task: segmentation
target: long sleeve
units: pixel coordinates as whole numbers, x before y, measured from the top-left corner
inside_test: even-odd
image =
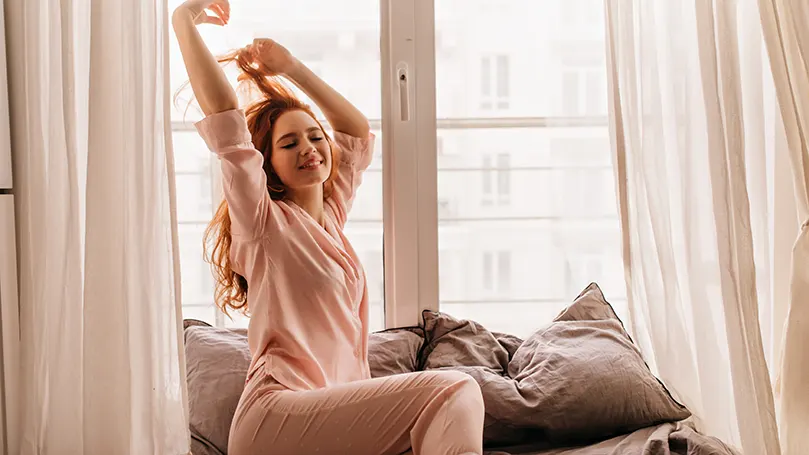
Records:
[[[249,239],[257,238],[263,235],[271,200],[267,189],[266,178],[263,168],[264,160],[262,154],[254,147],[243,110],[230,110],[209,116],[194,125],[210,150],[219,157],[221,164],[224,196],[228,204],[232,224],[231,235]]]
[[[332,207],[340,227],[344,226],[358,188],[362,181],[362,175],[372,161],[374,148],[375,136],[371,132],[366,138],[357,138],[341,132],[334,132],[334,140],[340,148],[336,170],[337,174],[334,178],[334,189],[327,201]]]

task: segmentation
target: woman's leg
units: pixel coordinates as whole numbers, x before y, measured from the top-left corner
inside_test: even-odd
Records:
[[[481,454],[484,410],[480,388],[469,375],[452,371],[432,371],[400,375],[342,384],[330,388],[299,392],[280,391],[263,394],[245,402],[232,429],[229,445],[229,455],[340,454],[365,455],[400,454],[412,446],[414,455],[444,455]]]

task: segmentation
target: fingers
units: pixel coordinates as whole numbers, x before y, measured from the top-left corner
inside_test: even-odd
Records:
[[[224,22],[225,25],[229,20],[229,17],[222,8],[221,6],[217,5],[214,4],[209,7],[210,10]]]
[[[222,15],[221,17],[227,22],[229,22],[231,11],[230,4],[228,0],[215,0],[215,2],[211,5],[217,7],[221,11]]]
[[[226,25],[226,23],[222,18],[215,15],[211,15],[206,13],[204,18],[203,16],[201,22],[204,23],[212,24],[222,26]]]

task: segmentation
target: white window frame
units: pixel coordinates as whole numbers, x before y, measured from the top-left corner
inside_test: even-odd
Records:
[[[438,309],[438,254],[436,102],[435,73],[435,17],[433,0],[384,0],[381,5],[381,29],[383,161],[383,222],[384,226],[386,327],[410,326],[419,324],[422,309]]]

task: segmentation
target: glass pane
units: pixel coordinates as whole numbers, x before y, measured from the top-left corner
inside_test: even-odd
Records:
[[[604,35],[604,0],[435,0],[437,112],[439,118],[471,118],[495,116],[522,117],[539,117],[559,115],[579,111],[564,105],[567,99],[563,74],[567,71],[595,71],[602,80],[606,81],[606,61]],[[580,84],[587,84],[586,78],[581,78]],[[597,89],[606,91],[606,83]]]
[[[379,0],[347,0],[339,2],[324,0],[301,0],[293,4],[260,0],[231,0],[232,14],[230,23],[227,27],[200,26],[201,35],[216,56],[249,44],[254,38],[265,37],[278,41],[357,106],[376,126],[381,115],[381,98]],[[181,225],[183,290],[184,306],[213,301],[213,285],[208,265],[202,261],[201,244],[201,231],[210,219],[215,205],[211,189],[211,168],[219,165],[190,124],[203,117],[195,105],[187,106],[192,94],[189,86],[178,94],[172,113],[174,124],[174,147],[177,171],[179,223],[200,223],[196,225]],[[346,232],[366,270],[371,301],[371,330],[384,329],[384,294],[383,290],[381,132],[376,130],[377,141],[374,160],[366,173],[349,217]],[[174,35],[170,34],[171,87],[173,94],[187,82],[187,75]],[[247,319],[235,314],[232,320],[212,309],[208,317],[219,326],[246,327]],[[225,69],[232,83],[236,82],[235,66]],[[323,115],[299,90],[293,89],[305,100],[310,103],[319,117]],[[178,6],[182,0],[169,0],[169,9]]]
[[[195,319],[206,322],[210,324],[214,324],[215,318],[215,314],[217,310],[213,305],[205,305],[201,306],[193,305],[183,305],[182,311],[184,319]]]
[[[626,305],[618,216],[606,115],[606,66],[604,34],[603,0],[507,0],[436,0],[437,109],[442,147],[438,162],[440,310],[456,317],[475,319],[490,329],[526,336],[553,318],[591,282],[596,281],[623,317]],[[471,79],[487,64],[488,92],[476,89],[483,80]],[[567,116],[605,116],[575,122]],[[467,128],[463,122],[470,118],[485,118],[486,122],[470,121]],[[481,108],[483,102],[491,102],[487,109]]]

